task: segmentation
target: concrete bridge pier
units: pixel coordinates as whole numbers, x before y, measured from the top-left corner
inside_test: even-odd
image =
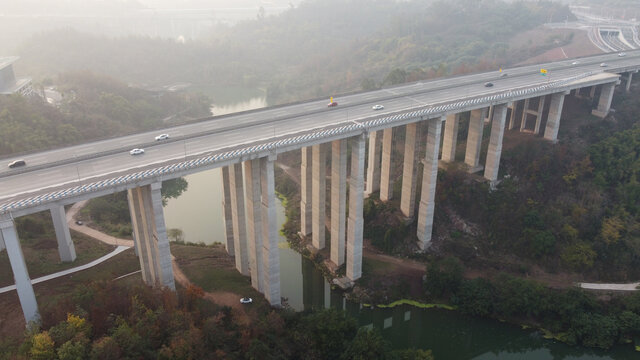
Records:
[[[143,281],[150,286],[165,286],[175,291],[175,283],[173,273],[169,243],[166,230],[162,206],[161,183],[159,182],[127,190],[135,241],[139,250],[139,258],[141,266]]]
[[[230,198],[232,227],[236,268],[241,274],[246,276],[250,275],[249,268],[249,260],[247,239],[243,179],[242,164],[233,164],[229,166],[229,178]]]
[[[417,180],[416,159],[416,154],[418,150],[418,139],[420,135],[420,122],[416,122],[405,125],[406,133],[405,140],[404,159],[403,170],[402,187],[400,208],[404,216],[409,219],[413,219],[415,212],[416,184]]]
[[[351,168],[349,186],[349,205],[347,229],[347,240],[346,249],[347,253],[346,262],[346,275],[349,280],[356,280],[360,278],[362,274],[362,259],[363,237],[364,221],[363,217],[364,183],[365,134],[350,139],[351,145]]]
[[[460,112],[455,114],[450,114],[446,116],[444,135],[443,141],[442,158],[441,160],[444,162],[454,162],[455,158],[457,142],[458,130],[460,116]]]
[[[347,170],[347,146],[346,139],[341,140],[336,140],[332,142],[331,179],[331,250],[330,258],[333,263],[339,266],[345,262],[346,210],[346,192]]]
[[[534,128],[534,134],[538,135],[540,131],[540,127],[541,125],[544,108],[546,96],[540,96],[537,111],[535,115],[536,115],[536,120]]]
[[[630,88],[633,75],[633,73],[638,72],[636,71],[631,71],[633,72],[628,72],[626,78],[625,86],[625,90],[626,92],[630,92]]]
[[[391,200],[393,196],[393,180],[392,175],[393,153],[393,138],[394,128],[388,128],[383,130],[382,151],[381,177],[380,190],[380,200],[385,202]]]
[[[66,220],[66,213],[63,205],[55,205],[50,210],[57,239],[59,255],[62,262],[73,262],[76,258],[75,248],[70,233],[67,221]]]
[[[260,159],[248,160],[244,162],[246,196],[247,224],[247,235],[251,281],[252,287],[262,293],[264,288],[263,283],[263,256],[262,252],[263,246],[263,238],[261,192],[261,178]]]
[[[494,112],[491,124],[491,132],[485,167],[484,177],[491,182],[497,181],[500,162],[503,138],[506,119],[507,104],[501,104],[494,106]]]
[[[278,234],[276,212],[275,184],[274,169],[275,156],[260,158],[260,170],[262,210],[263,242],[262,246],[263,266],[263,292],[267,301],[273,306],[281,306],[280,278],[280,264],[278,242]]]
[[[597,108],[592,110],[592,114],[598,117],[602,118],[606,117],[609,113],[614,91],[616,83],[603,84],[601,90]]]
[[[312,234],[312,181],[313,177],[312,172],[312,151],[311,147],[305,147],[301,149],[301,201],[300,205],[301,215],[301,234],[305,236]]]
[[[3,239],[1,235],[0,237],[0,251],[4,250],[6,247]]]
[[[233,220],[231,204],[231,194],[230,189],[229,174],[230,170],[229,167],[223,167],[221,170],[222,186],[223,188],[222,211],[224,226],[225,244],[225,248],[230,256],[235,256],[235,249],[233,229]]]
[[[438,159],[442,118],[428,119],[428,131],[425,157],[421,191],[421,198],[419,206],[418,223],[417,227],[418,247],[422,250],[426,250],[430,245],[432,236],[435,196],[438,166]],[[471,118],[483,124],[484,114],[484,109],[472,111]]]
[[[483,137],[484,121],[486,108],[471,110],[467,140],[465,158],[465,164],[467,164],[469,173],[474,173],[482,170],[483,167],[479,165],[479,159],[481,146]],[[431,131],[431,124],[429,128]]]
[[[512,130],[515,126],[516,113],[517,111],[519,101],[513,101],[509,106],[511,110],[509,123],[508,126],[508,130]]]
[[[523,100],[523,107],[521,119],[520,128],[520,132],[523,132],[526,128],[527,117],[529,112],[529,106],[530,98],[529,100],[528,98]]]
[[[314,248],[319,250],[325,248],[325,230],[326,208],[326,154],[327,150],[325,144],[319,144],[312,147],[312,156],[313,160],[312,169],[312,244]]]
[[[25,320],[28,326],[30,322],[38,322],[40,318],[38,307],[35,295],[28,272],[13,219],[8,215],[0,215],[0,240],[6,247],[7,252],[12,270],[19,299]]]
[[[369,139],[369,143],[367,167],[367,174],[365,195],[370,196],[374,192],[380,190],[381,172],[380,166],[381,158],[381,140],[382,132],[378,131],[370,132]]]
[[[561,92],[552,94],[550,104],[544,136],[545,139],[555,143],[557,140],[557,136],[559,128],[561,115],[563,107],[564,99],[568,92]]]

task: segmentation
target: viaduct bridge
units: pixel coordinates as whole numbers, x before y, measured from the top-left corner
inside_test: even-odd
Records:
[[[565,95],[590,96],[598,105],[591,112],[600,118],[608,115],[615,87],[623,81],[628,92],[633,73],[640,69],[640,51],[630,51],[624,56],[609,54],[414,83],[390,88],[335,97],[340,106],[328,109],[325,101],[311,101],[216,117],[200,122],[167,129],[172,139],[160,142],[153,141],[156,133],[143,133],[26,155],[27,167],[0,170],[0,250],[7,249],[26,322],[39,319],[38,307],[14,223],[14,218],[45,210],[52,213],[61,261],[74,261],[75,251],[65,219],[64,206],[78,201],[127,190],[136,247],[144,281],[150,285],[175,288],[160,192],[162,181],[214,168],[222,168],[226,250],[235,258],[236,270],[251,277],[251,283],[274,306],[280,305],[280,277],[274,189],[274,162],[280,153],[301,150],[301,234],[310,235],[315,249],[325,248],[326,164],[330,153],[330,260],[337,265],[346,264],[346,277],[352,281],[361,277],[363,232],[363,196],[379,191],[381,201],[389,201],[393,195],[392,163],[399,161],[392,150],[395,132],[405,132],[401,200],[401,210],[406,217],[417,221],[418,248],[427,250],[431,241],[438,162],[454,162],[460,114],[470,113],[464,162],[470,172],[484,171],[484,177],[491,182],[497,181],[504,132],[515,128],[542,136],[551,143],[556,142]],[[490,122],[491,129],[485,165],[479,162],[485,122]],[[421,199],[416,199],[418,165],[422,162]],[[133,157],[127,152],[134,147],[146,147],[146,154]],[[372,105],[383,104],[384,110],[372,111]],[[426,144],[426,152],[418,153],[421,144]],[[541,68],[549,72],[541,77]],[[205,222],[208,214],[199,214]]]

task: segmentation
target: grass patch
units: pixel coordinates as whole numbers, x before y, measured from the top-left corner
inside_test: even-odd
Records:
[[[56,239],[45,235],[41,237],[31,238],[20,242],[30,277],[32,279],[82,265],[90,262],[113,251],[115,247],[95,240],[80,233],[72,232],[72,237],[76,252],[77,257],[75,261],[66,263],[61,262],[59,256]],[[7,253],[8,252],[4,251],[0,254],[0,287],[14,284],[13,274]]]
[[[228,255],[222,244],[216,244],[206,247],[172,244],[171,245],[171,251],[183,272],[191,282],[200,287],[205,291],[224,291],[239,294],[257,294],[251,286],[250,278],[239,273],[235,268],[234,259]]]

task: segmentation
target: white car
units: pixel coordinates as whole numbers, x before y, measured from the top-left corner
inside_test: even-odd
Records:
[[[608,65],[608,64],[604,62],[599,65],[601,67],[607,67]]]
[[[375,105],[371,108],[374,110],[380,110],[384,109],[384,106],[379,104]]]
[[[622,57],[626,56],[626,53],[625,52],[621,52],[617,54],[619,55],[617,56]]]
[[[155,137],[155,140],[158,141],[165,140],[169,139],[169,135],[165,133],[163,134],[161,134]]]
[[[129,152],[131,156],[132,155],[137,155],[144,154],[144,149],[139,148],[135,148],[133,149]]]
[[[576,65],[580,63],[578,61],[574,61],[573,60],[572,65]]]
[[[240,303],[243,304],[249,304],[253,302],[252,298],[248,297],[244,297],[240,299]]]

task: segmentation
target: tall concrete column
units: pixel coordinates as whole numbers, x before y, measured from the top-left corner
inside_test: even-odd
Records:
[[[511,107],[511,111],[509,123],[508,128],[508,130],[512,130],[515,126],[515,121],[518,104],[520,102],[516,101],[513,101]]]
[[[441,119],[437,118],[428,120],[428,131],[421,191],[421,198],[419,206],[418,223],[417,228],[418,246],[421,250],[425,250],[430,246],[432,235],[436,187],[438,166],[438,157],[440,140],[441,124]],[[484,109],[476,111],[475,118],[483,122],[484,116]],[[472,119],[475,117],[472,111]]]
[[[385,202],[391,200],[393,196],[393,181],[392,176],[393,154],[393,128],[388,128],[383,130],[382,158],[381,171],[380,200]]]
[[[263,237],[263,247],[262,251],[263,263],[263,272],[264,278],[263,283],[265,299],[273,306],[278,306],[281,304],[280,281],[280,264],[278,242],[278,231],[277,226],[274,169],[275,156],[260,159],[261,171],[262,213]]]
[[[362,274],[362,260],[363,230],[364,222],[363,217],[364,163],[365,141],[364,135],[355,137],[351,139],[351,169],[349,187],[349,214],[347,228],[347,242],[346,275],[349,280],[356,280],[360,278]]]
[[[540,96],[539,99],[538,110],[537,110],[535,127],[534,128],[534,134],[539,134],[543,113],[545,102],[546,96]]]
[[[485,114],[486,116],[484,120],[487,122],[491,121],[493,114],[494,110],[494,106],[492,105],[490,105],[487,110],[486,114]]]
[[[414,217],[415,209],[416,185],[417,178],[416,163],[416,154],[418,150],[418,139],[420,132],[420,127],[418,122],[405,125],[406,130],[404,156],[403,173],[401,200],[400,208],[405,217],[412,219]]]
[[[627,75],[625,86],[625,90],[626,92],[630,92],[630,88],[633,74],[632,72],[628,72]]]
[[[231,197],[229,175],[229,167],[223,167],[221,170],[222,184],[223,192],[222,207],[223,211],[222,212],[224,225],[225,241],[225,248],[228,254],[235,257],[235,251],[233,229],[233,224],[231,204]]]
[[[450,114],[446,117],[444,134],[442,154],[442,162],[455,162],[455,157],[457,142],[458,129],[460,114],[456,113],[457,114]]]
[[[312,194],[312,244],[314,248],[319,250],[325,247],[326,191],[326,146],[323,144],[313,145]]]
[[[520,128],[520,132],[524,131],[526,129],[526,125],[527,119],[529,112],[529,99],[525,99],[524,102],[521,120]]]
[[[0,236],[0,251],[4,250],[6,248],[3,238],[2,240],[2,236]]]
[[[235,256],[235,261],[236,269],[242,274],[246,276],[250,275],[249,264],[248,243],[247,239],[245,211],[244,192],[242,166],[241,164],[231,164],[229,168],[230,199],[232,215],[233,236]]]
[[[25,320],[28,326],[30,322],[38,322],[40,318],[38,307],[35,295],[28,272],[28,271],[13,220],[10,216],[0,215],[0,239],[5,244],[10,263],[12,270],[19,299]]]
[[[64,206],[58,205],[54,205],[50,210],[57,239],[59,256],[62,262],[73,262],[76,258],[76,254],[74,245],[70,233],[66,217]]]
[[[247,235],[251,281],[252,287],[263,293],[263,257],[262,253],[263,247],[263,234],[261,196],[261,172],[260,159],[249,160],[244,162],[245,183],[246,193]]]
[[[594,85],[590,87],[590,90],[589,97],[593,99],[595,96],[597,88],[597,85]]]
[[[339,266],[343,264],[345,260],[345,256],[346,198],[347,162],[347,145],[346,140],[341,140],[332,141],[331,183],[331,252],[330,257],[332,262]]]
[[[494,106],[494,114],[492,119],[490,140],[487,155],[484,177],[492,182],[497,180],[499,168],[502,146],[503,137],[506,118],[506,104],[502,104]]]
[[[301,149],[301,201],[300,205],[301,215],[301,234],[306,236],[312,233],[312,155],[312,151],[310,147],[305,147]]]
[[[552,94],[551,99],[550,105],[544,136],[545,139],[553,142],[557,142],[557,137],[563,105],[565,94],[564,92]]]
[[[601,91],[597,108],[592,110],[592,114],[601,118],[603,118],[607,116],[609,112],[613,96],[616,83],[610,83],[606,84],[603,84]]]
[[[368,196],[372,193],[380,190],[381,172],[380,164],[381,158],[381,140],[382,132],[376,131],[369,134],[369,144],[368,157],[366,186],[365,195]]]
[[[486,108],[473,110],[471,112],[467,140],[465,158],[465,164],[467,164],[471,173],[479,171],[483,168],[479,164],[479,158],[483,135],[484,121]]]
[[[165,286],[175,291],[175,281],[173,275],[170,250],[163,213],[161,189],[161,183],[155,183],[127,190],[134,234],[134,238],[138,246],[143,280],[150,286]]]

